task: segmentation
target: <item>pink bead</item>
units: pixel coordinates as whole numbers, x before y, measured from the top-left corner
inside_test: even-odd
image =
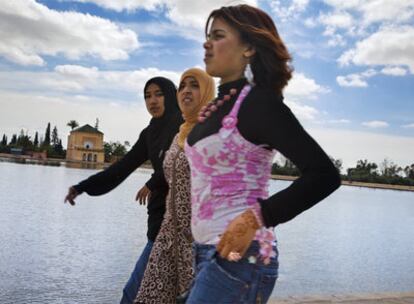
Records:
[[[199,118],[198,116],[198,120],[201,124],[202,123],[204,122],[206,118],[202,116],[200,116]]]
[[[209,117],[211,114],[211,112],[209,111],[207,111],[204,113],[205,117]]]
[[[231,96],[229,95],[225,95],[223,98],[224,101],[226,101],[230,100]]]
[[[235,95],[237,93],[237,89],[233,88],[230,90],[230,95]]]
[[[210,110],[214,112],[215,111],[218,109],[216,105],[212,105],[210,108]]]
[[[217,102],[217,106],[222,106],[224,103],[224,101],[222,100],[218,100]]]
[[[203,106],[200,110],[200,112],[204,112],[207,108],[207,106]]]

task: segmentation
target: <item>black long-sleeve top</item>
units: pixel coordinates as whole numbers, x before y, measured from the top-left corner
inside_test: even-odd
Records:
[[[266,199],[258,199],[261,205],[263,218],[266,227],[271,227],[290,220],[302,212],[311,207],[329,195],[340,186],[340,177],[337,170],[327,155],[316,142],[304,129],[291,111],[283,102],[283,97],[279,95],[273,90],[261,87],[255,86],[246,97],[239,110],[237,127],[243,137],[255,144],[265,145],[270,149],[275,149],[291,160],[300,170],[301,174],[290,186]],[[188,142],[191,146],[200,140],[219,131],[223,117],[229,113],[235,102],[242,88],[247,83],[244,78],[236,81],[224,84],[219,87],[219,94],[218,98],[222,98],[232,88],[236,88],[238,93],[228,101],[202,123],[195,126],[188,137]]]
[[[145,184],[151,191],[150,199],[147,205],[148,219],[148,225],[147,236],[149,240],[154,241],[157,235],[161,225],[165,211],[165,199],[168,192],[168,185],[165,179],[163,171],[163,154],[168,148],[182,121],[181,115],[178,113],[171,116],[164,131],[159,135],[166,139],[162,149],[152,149],[149,133],[151,130],[149,126],[142,131],[137,141],[131,149],[123,158],[106,169],[93,175],[77,184],[73,186],[79,194],[85,192],[90,195],[95,196],[101,195],[107,193],[112,190],[125,180],[133,171],[149,159],[154,169],[154,172],[151,177]]]

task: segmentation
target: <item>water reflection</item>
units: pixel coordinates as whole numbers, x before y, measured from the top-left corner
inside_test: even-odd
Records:
[[[82,162],[65,162],[64,165],[68,168],[87,169],[98,169],[100,170],[107,167],[109,165],[100,163]]]

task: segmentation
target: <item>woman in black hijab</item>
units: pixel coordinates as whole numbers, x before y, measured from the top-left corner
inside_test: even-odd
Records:
[[[136,198],[141,204],[148,200],[148,226],[147,235],[148,241],[124,289],[121,304],[133,302],[138,291],[153,243],[159,231],[165,210],[165,201],[168,190],[168,186],[165,180],[162,165],[164,157],[164,153],[169,147],[173,138],[178,131],[183,121],[177,103],[175,85],[168,79],[161,77],[156,77],[147,81],[144,88],[144,93],[147,109],[152,118],[149,124],[140,134],[139,138],[132,148],[123,158],[106,169],[69,188],[68,194],[65,198],[71,205],[75,205],[74,199],[83,192],[93,196],[97,196],[107,193],[116,187],[128,177],[132,172],[149,159],[154,169],[152,176],[138,192]]]

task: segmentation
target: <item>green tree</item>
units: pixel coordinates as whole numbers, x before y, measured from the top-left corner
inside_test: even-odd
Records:
[[[109,142],[111,143],[104,142],[104,147],[105,161],[111,161],[112,156],[122,157],[123,156],[127,153],[127,149],[125,145],[124,145],[119,142]]]
[[[46,129],[45,134],[45,135],[42,145],[46,147],[46,146],[50,146],[51,139],[50,122],[49,122]]]
[[[62,143],[63,142],[59,139],[57,144],[53,146],[54,151],[57,156],[64,156],[64,151]]]
[[[409,165],[411,166],[406,166],[404,169],[405,176],[410,179],[414,179],[414,164]]]
[[[51,142],[53,146],[59,145],[58,144],[59,142],[58,131],[56,126],[55,125],[52,131]]]
[[[127,150],[125,146],[119,142],[114,142],[116,143],[112,143],[112,155],[115,156],[124,156],[127,152]]]
[[[32,140],[31,142],[30,138],[27,133],[25,133],[23,129],[22,129],[18,138],[17,139],[16,146],[20,147],[24,149],[32,149],[33,145]]]
[[[17,135],[15,134],[13,134],[11,140],[9,144],[9,145],[13,146],[11,145],[16,145],[17,143]]]
[[[71,130],[73,130],[73,129],[78,127],[79,125],[77,121],[75,120],[70,120],[67,124],[67,126],[71,127]]]
[[[340,174],[341,170],[342,172],[343,163],[341,159],[336,159],[332,157],[330,157],[331,160],[334,165]]]
[[[3,146],[7,146],[7,137],[4,133],[2,138],[1,145]]]
[[[105,162],[109,162],[112,154],[112,147],[110,143],[106,142],[105,141],[103,146],[104,150],[104,158]]]
[[[35,149],[39,147],[39,144],[38,133],[36,130],[35,137],[33,143],[33,145]]]
[[[285,175],[294,176],[298,176],[300,175],[300,171],[299,170],[293,163],[293,162],[288,159],[285,159],[284,165],[282,166],[277,162],[273,163],[272,166],[272,174]]]
[[[378,166],[376,163],[372,163],[365,159],[366,160],[358,160],[357,163],[356,167],[347,169],[347,179],[349,180],[362,181],[371,182],[375,182],[377,181],[378,173],[377,168],[378,170]]]
[[[8,153],[9,151],[9,147],[8,149],[7,142],[8,140],[6,135],[4,133],[1,141],[0,144],[0,153]]]
[[[383,161],[381,164],[381,170],[380,168],[381,174],[382,176],[390,178],[394,177],[398,177],[400,176],[399,174],[404,170],[396,164],[386,158]]]

